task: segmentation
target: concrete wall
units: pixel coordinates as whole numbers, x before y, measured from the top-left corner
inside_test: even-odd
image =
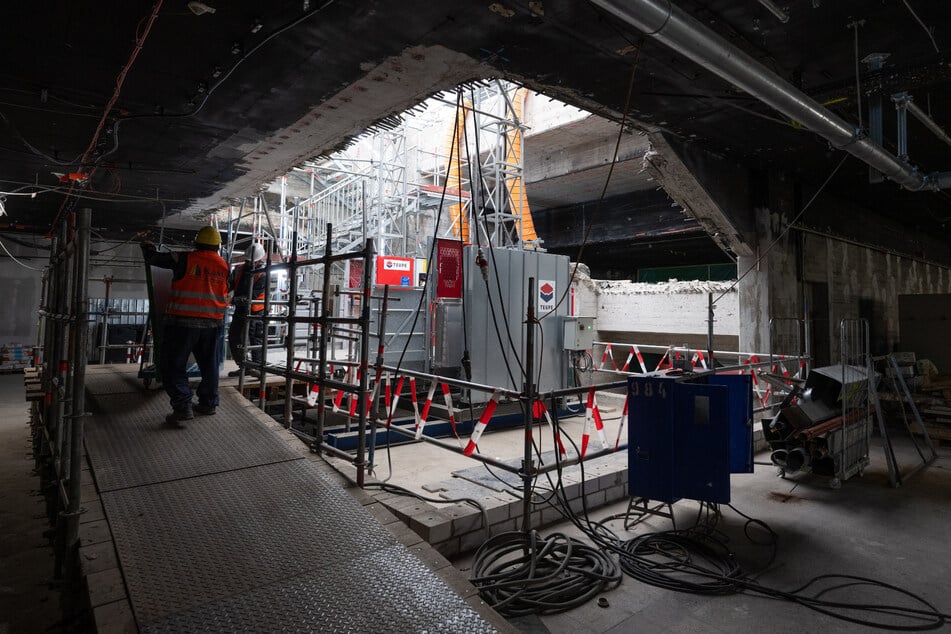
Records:
[[[598,318],[597,327],[600,332],[635,332],[707,335],[708,293],[713,293],[715,298],[723,295],[715,305],[715,335],[738,337],[740,327],[736,289],[731,289],[732,282],[678,281],[657,284],[611,281],[598,281]],[[643,343],[665,343],[644,340]]]
[[[838,354],[839,323],[842,319],[869,318],[873,353],[879,354],[896,350],[900,340],[898,309],[898,296],[905,294],[934,294],[951,292],[951,269],[940,266],[827,237],[807,234],[804,241],[804,256],[809,265],[804,268],[804,281],[829,284],[829,335],[834,356]]]

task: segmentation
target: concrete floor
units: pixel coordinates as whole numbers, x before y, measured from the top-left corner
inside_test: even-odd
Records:
[[[759,579],[763,584],[789,591],[819,574],[842,573],[875,578],[917,593],[945,612],[951,614],[951,552],[947,546],[951,519],[951,447],[940,447],[938,460],[897,489],[889,488],[883,454],[876,438],[870,464],[863,477],[846,481],[840,490],[831,490],[828,479],[810,475],[781,479],[772,466],[757,466],[754,474],[733,476],[732,502],[740,511],[768,523],[779,537],[776,560]],[[604,594],[610,607],[598,607],[596,600],[563,614],[515,619],[511,622],[525,632],[580,633],[651,631],[745,632],[862,631],[868,629],[829,617],[796,605],[746,594],[720,597],[704,597],[654,588],[626,577],[619,587]],[[465,458],[425,444],[392,448],[393,476],[390,482],[432,496],[423,486],[448,478],[451,471],[473,466]],[[744,535],[745,520],[725,506],[719,526],[745,569],[755,571],[768,561],[770,549],[752,544]],[[522,452],[522,431],[511,430],[484,434],[479,448],[490,455],[508,459]],[[619,520],[610,525],[625,540],[645,532],[671,529],[669,519],[653,518],[626,532]],[[898,598],[865,588],[842,591],[836,598],[900,603]],[[699,504],[683,500],[674,506],[679,529],[694,525]],[[916,457],[907,439],[896,436],[899,461],[907,467],[914,466]],[[583,539],[582,532],[567,522],[540,530],[543,536],[556,531]],[[616,503],[590,513],[593,521],[624,511],[627,503]],[[564,420],[564,429],[577,441],[580,436],[582,418]],[[607,436],[612,442],[617,430],[617,412],[606,420]],[[471,554],[452,563],[467,574],[472,562]],[[380,479],[389,473],[382,450],[377,459]],[[769,461],[766,453],[756,456],[759,462]]]
[[[53,584],[53,552],[43,534],[49,527],[45,517],[45,503],[37,489],[40,480],[34,475],[29,423],[29,405],[24,401],[23,374],[0,374],[0,633],[51,631],[61,620],[58,592]]]

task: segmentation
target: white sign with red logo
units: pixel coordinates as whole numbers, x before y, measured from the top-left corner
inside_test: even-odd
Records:
[[[538,297],[537,313],[544,314],[553,311],[556,305],[556,285],[555,281],[547,280],[540,280],[537,293]]]

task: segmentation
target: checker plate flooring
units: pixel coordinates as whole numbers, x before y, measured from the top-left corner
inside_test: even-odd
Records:
[[[352,632],[492,632],[496,631],[453,590],[403,545],[345,490],[249,411],[238,394],[225,390],[216,416],[196,418],[180,430],[163,425],[169,402],[162,391],[106,393],[118,373],[99,372],[88,377],[90,392],[95,392],[100,411],[86,422],[86,446],[112,534],[136,622],[141,632],[280,631]]]
[[[250,414],[240,402],[237,394],[223,395],[216,416],[197,416],[180,429],[164,424],[164,417],[171,411],[164,391],[151,393],[105,395],[97,397],[102,413],[89,418],[85,426],[86,443],[99,489],[104,491],[213,473],[298,458],[302,455]]]

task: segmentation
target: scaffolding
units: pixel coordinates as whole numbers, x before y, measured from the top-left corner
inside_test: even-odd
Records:
[[[42,363],[38,366],[42,400],[32,402],[31,419],[34,459],[46,500],[47,517],[54,528],[55,560],[54,574],[59,579],[65,570],[71,575],[77,562],[83,457],[83,429],[85,413],[85,373],[89,335],[88,273],[90,260],[91,209],[85,208],[67,216],[52,239],[49,264],[43,274],[43,294],[39,314],[38,341],[42,341]]]

